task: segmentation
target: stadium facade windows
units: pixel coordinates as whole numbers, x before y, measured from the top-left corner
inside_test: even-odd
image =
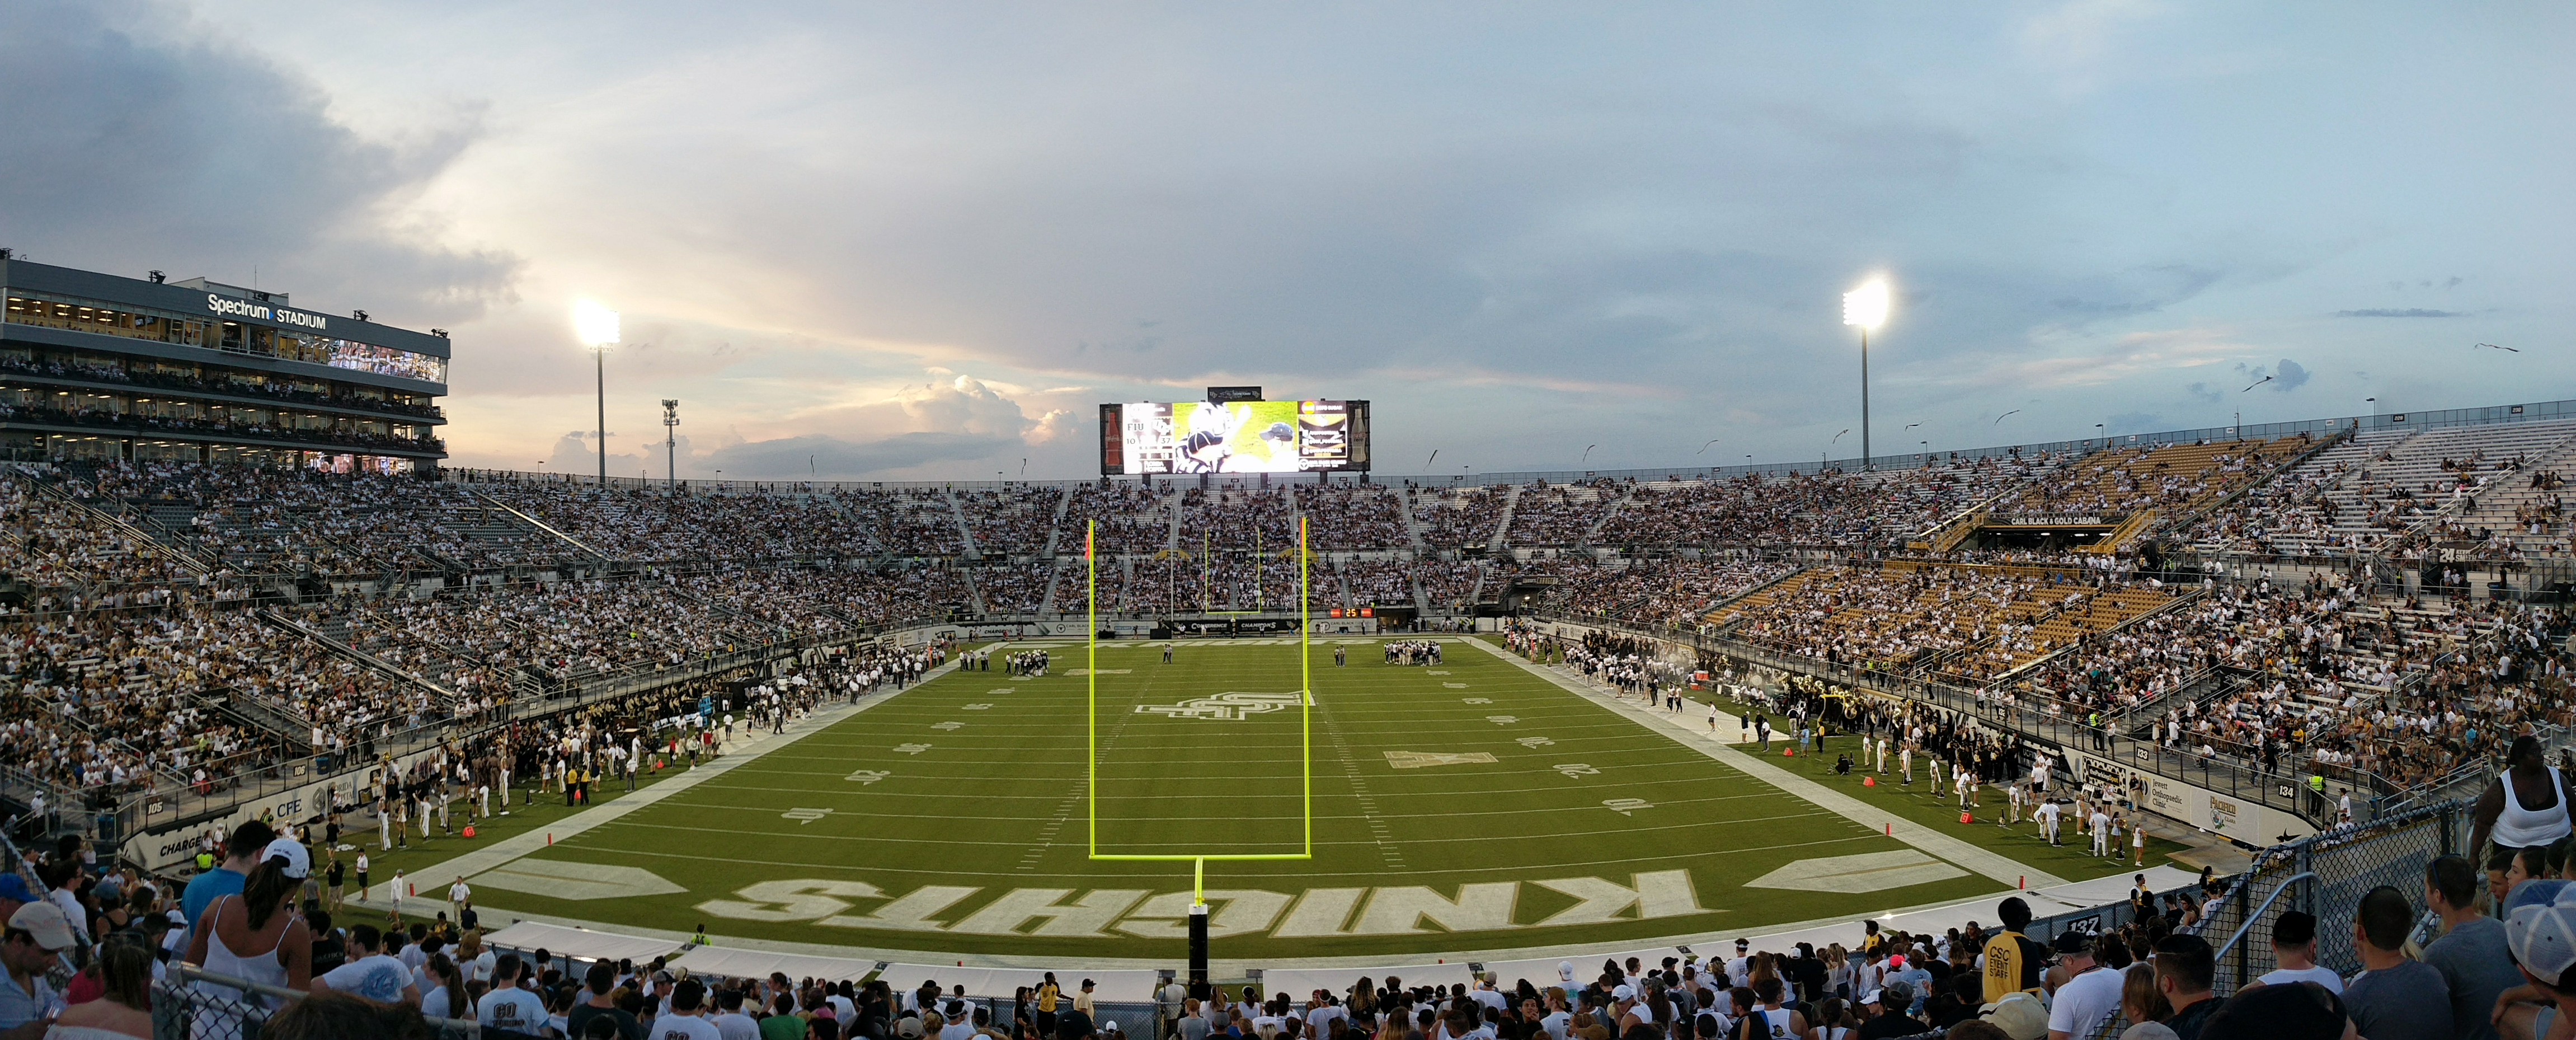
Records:
[[[0,458],[15,460],[239,461],[347,472],[400,472],[435,466],[446,452],[439,436],[450,352],[447,338],[290,306],[289,296],[195,279],[166,284],[0,257]]]

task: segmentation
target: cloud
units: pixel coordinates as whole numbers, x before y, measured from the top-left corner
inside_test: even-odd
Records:
[[[2204,381],[2197,381],[2185,386],[2186,392],[2196,399],[2206,403],[2217,403],[2223,399],[2223,395],[2220,390]]]
[[[2370,308],[2335,311],[2333,316],[2344,318],[2452,318],[2469,316],[2467,312],[2420,308]]]
[[[1021,446],[1017,437],[992,434],[913,432],[867,441],[852,441],[826,435],[807,435],[735,444],[708,454],[705,463],[724,471],[728,478],[759,479],[861,479],[934,463],[983,459]]]
[[[306,79],[258,55],[216,43],[163,41],[149,31],[192,31],[185,13],[155,6],[27,1],[0,5],[0,96],[16,100],[0,109],[0,224],[0,234],[38,261],[139,276],[148,268],[291,291],[300,305],[335,310],[364,306],[383,320],[421,327],[458,324],[511,297],[520,261],[506,252],[441,248],[400,208],[480,134],[480,114],[468,108],[403,147],[363,138],[330,117],[330,99]]]
[[[2275,369],[2275,380],[2271,385],[2274,390],[2285,393],[2292,391],[2310,380],[2314,373],[2290,359],[2281,359]]]

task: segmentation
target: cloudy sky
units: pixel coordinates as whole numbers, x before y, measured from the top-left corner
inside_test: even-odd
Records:
[[[1850,455],[1859,359],[1836,296],[1874,271],[1897,285],[1897,313],[1871,348],[1876,446],[1882,453],[2212,425],[2576,397],[2568,355],[2576,169],[2576,9],[2562,4],[2319,6],[2086,1],[2038,4],[447,4],[14,0],[0,6],[0,242],[37,261],[140,275],[148,267],[292,291],[298,304],[454,332],[454,465],[591,470],[592,364],[568,333],[572,301],[593,297],[625,312],[627,342],[607,358],[611,471],[662,473],[659,398],[681,400],[683,475],[909,478],[1073,477],[1096,473],[1096,402],[1197,397],[1209,383],[1374,401],[1381,474],[1551,468],[1653,467]]]

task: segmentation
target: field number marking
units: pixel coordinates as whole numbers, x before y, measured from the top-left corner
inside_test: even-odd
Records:
[[[1519,721],[1516,716],[1506,715],[1491,715],[1486,717],[1488,721],[1492,722],[1498,725],[1508,725],[1513,724]]]
[[[1452,765],[1493,763],[1497,761],[1494,755],[1488,752],[1448,753],[1405,751],[1386,751],[1385,756],[1391,766],[1398,769],[1410,769]]]
[[[1426,669],[1423,674],[1430,675],[1447,675],[1452,673],[1448,670],[1442,669]]]
[[[917,755],[922,752],[931,749],[932,745],[923,743],[906,743],[896,746],[893,750],[897,753],[912,755]]]
[[[946,721],[931,725],[934,730],[951,731],[962,728],[964,723],[956,721]]]
[[[1468,688],[1468,684],[1459,682],[1444,682],[1442,687],[1452,689],[1464,689]]]
[[[845,781],[855,782],[864,785],[870,785],[892,776],[890,772],[885,771],[861,769],[845,777]]]
[[[1601,769],[1584,763],[1555,764],[1552,768],[1569,778],[1594,775],[1600,775]]]
[[[797,820],[803,825],[822,819],[832,814],[834,810],[827,808],[793,808],[781,814],[782,818]]]
[[[1015,692],[1013,688],[997,688],[987,691],[987,695],[1007,695]]]
[[[1554,741],[1550,738],[1542,736],[1531,736],[1517,739],[1517,743],[1527,748],[1533,749],[1553,745]]]
[[[971,703],[962,706],[963,710],[974,711],[980,711],[992,709],[993,705],[989,703]]]
[[[1489,698],[1473,697],[1462,698],[1462,703],[1469,704],[1491,704],[1494,702]]]
[[[1631,815],[1634,811],[1652,808],[1652,804],[1645,800],[1636,798],[1615,798],[1605,800],[1601,803],[1606,807],[1618,812],[1624,816]]]

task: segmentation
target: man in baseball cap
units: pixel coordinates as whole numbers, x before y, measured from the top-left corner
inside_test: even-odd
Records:
[[[2014,991],[1984,1010],[1979,1017],[1995,1026],[2013,1040],[2043,1040],[2048,1034],[2048,1010],[2038,997],[2025,992]]]
[[[2524,902],[2522,889],[2531,887],[2528,881],[2515,890],[2506,919],[2508,948],[2515,964],[2532,984],[2531,990],[2508,992],[2534,992],[2553,1003],[2560,1018],[2576,1012],[2576,902],[2563,895],[2549,902]],[[2508,1017],[2520,1017],[2509,1010]]]
[[[61,908],[48,902],[29,902],[17,908],[8,918],[4,939],[0,939],[0,967],[5,967],[6,979],[0,981],[0,1030],[9,1030],[48,1020],[65,1006],[44,978],[59,960],[60,955],[76,942],[70,925]]]
[[[0,920],[4,920],[22,905],[46,901],[23,876],[13,871],[0,873]]]

